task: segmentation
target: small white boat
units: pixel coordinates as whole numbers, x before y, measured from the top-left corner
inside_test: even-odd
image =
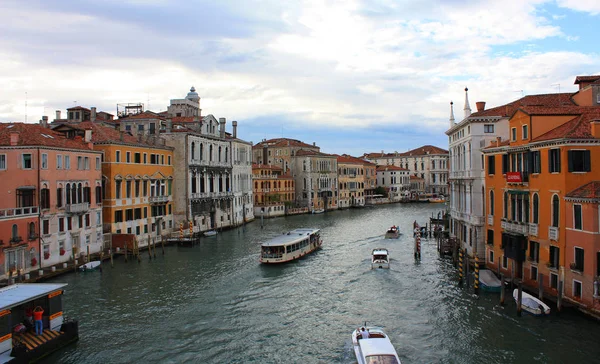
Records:
[[[400,235],[400,232],[399,227],[398,227],[394,225],[387,230],[385,235],[385,239],[398,239]]]
[[[388,337],[381,328],[373,327],[366,327],[353,330],[352,337],[353,347],[358,364],[370,364],[374,363],[395,364],[401,364],[400,360],[392,344]],[[366,339],[364,334],[365,330],[369,335]]]
[[[314,214],[317,214],[324,213],[325,210],[323,209],[315,209],[317,210],[312,210],[313,215]]]
[[[372,260],[371,269],[376,268],[389,268],[389,254],[387,249],[381,248],[377,248],[372,250]]]
[[[101,262],[99,261],[93,261],[89,262],[79,266],[78,269],[82,271],[85,271],[97,269],[101,264]]]
[[[213,230],[210,230],[203,233],[203,235],[207,237],[213,236],[217,235],[217,231]]]
[[[482,290],[490,292],[500,292],[502,288],[502,282],[496,276],[493,272],[488,269],[483,269],[479,271],[479,279],[481,286]]]
[[[549,315],[551,310],[549,306],[542,301],[535,297],[523,291],[522,290],[522,295],[521,304],[522,310],[526,311],[535,316]],[[513,297],[516,303],[518,303],[518,287],[513,292]]]

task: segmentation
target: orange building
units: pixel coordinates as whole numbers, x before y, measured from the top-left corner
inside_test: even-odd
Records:
[[[521,278],[526,286],[536,290],[541,286],[546,294],[556,295],[560,292],[566,297],[586,290],[585,285],[579,289],[567,290],[568,283],[561,287],[566,278],[565,269],[569,269],[574,250],[579,241],[571,240],[573,225],[567,201],[569,193],[599,178],[600,164],[600,133],[600,108],[597,102],[584,102],[579,92],[572,94],[538,95],[545,100],[545,105],[524,105],[518,108],[509,120],[509,140],[495,142],[483,150],[486,166],[486,211],[487,215],[486,250],[486,266],[510,277]],[[590,265],[588,274],[595,274],[597,268]]]
[[[258,164],[252,164],[254,207],[254,212],[255,216],[261,215],[264,216],[280,216],[285,215],[285,206],[293,203],[295,199],[295,183],[293,178],[288,174],[284,174],[281,167]]]
[[[361,207],[365,205],[366,196],[365,195],[365,190],[370,188],[367,179],[369,170],[366,166],[371,166],[374,170],[377,166],[367,161],[347,155],[338,155],[337,159],[339,194],[338,208],[342,209],[350,207]],[[375,182],[376,176],[374,176],[373,182]],[[375,189],[371,188],[372,192]]]
[[[115,234],[132,234],[136,236],[140,247],[145,247],[150,242],[159,240],[174,229],[172,189],[173,175],[173,148],[165,145],[164,140],[154,135],[139,135],[135,137],[130,134],[100,124],[87,121],[78,124],[56,126],[55,130],[68,134],[76,134],[89,133],[95,149],[103,153],[102,168],[104,232]]]
[[[80,137],[69,138],[46,127],[47,123],[46,117],[42,125],[18,123],[0,124],[0,181],[2,188],[0,202],[0,275],[4,277],[9,273],[22,273],[63,263],[82,252],[97,253],[102,247],[103,241],[101,223],[102,216],[100,153],[93,150],[90,142]]]

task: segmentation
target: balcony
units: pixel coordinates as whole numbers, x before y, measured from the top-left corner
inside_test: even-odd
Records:
[[[150,196],[149,199],[149,203],[153,204],[164,203],[168,202],[169,196]]]
[[[71,214],[79,214],[86,213],[89,209],[89,204],[90,203],[86,202],[84,203],[70,204],[66,204],[65,207],[65,212]]]
[[[231,164],[228,162],[224,162],[212,161],[197,159],[191,159],[190,164],[191,165],[201,166],[214,167],[231,167]]]
[[[528,224],[514,221],[507,221],[503,219],[501,223],[501,227],[506,231],[520,234],[527,235],[529,234],[529,228]]]
[[[548,236],[550,240],[552,240],[557,241],[559,237],[559,228],[557,227],[549,226],[548,231]]]
[[[492,215],[488,215],[487,217],[487,221],[488,225],[493,226],[494,222],[494,216]]]
[[[538,225],[533,223],[529,223],[529,235],[536,236],[537,238],[538,234]]]
[[[480,226],[484,225],[484,218],[483,216],[479,216],[471,215],[470,217],[470,221],[471,225],[476,226]]]
[[[16,217],[23,217],[29,215],[33,216],[38,214],[39,210],[37,206],[32,206],[30,207],[24,207],[4,209],[0,209],[0,219],[6,219]]]
[[[23,241],[22,237],[20,236],[13,236],[9,241],[10,244],[17,244]]]

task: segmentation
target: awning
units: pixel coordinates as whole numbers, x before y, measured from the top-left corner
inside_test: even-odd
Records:
[[[508,190],[508,193],[516,195],[529,195],[529,191],[525,190]]]

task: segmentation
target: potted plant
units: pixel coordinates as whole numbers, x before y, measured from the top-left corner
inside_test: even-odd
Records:
[[[50,255],[50,254],[51,253],[47,252],[45,253],[44,254],[44,259],[47,259],[45,260],[49,259]]]
[[[64,248],[60,248],[59,252],[62,257],[65,253],[65,249]]]

